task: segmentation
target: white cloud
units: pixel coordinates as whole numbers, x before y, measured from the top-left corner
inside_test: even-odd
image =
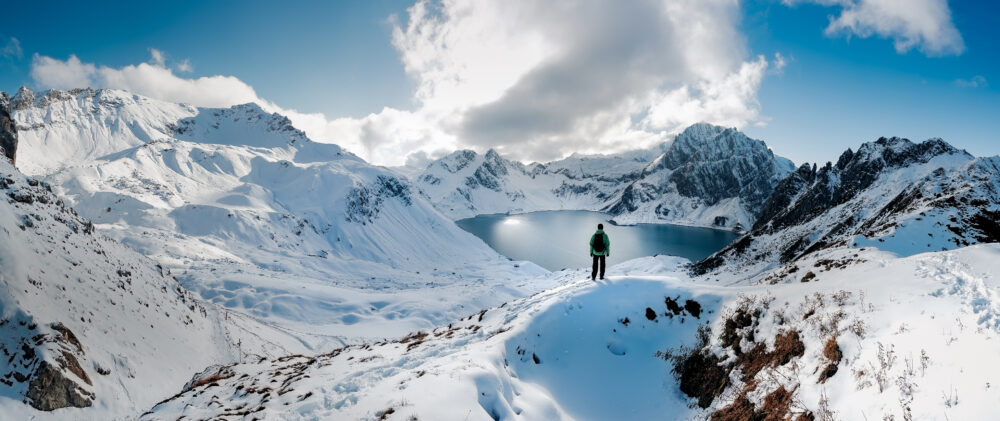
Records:
[[[648,115],[642,121],[643,127],[653,131],[662,130],[673,131],[701,121],[710,121],[726,126],[742,127],[754,122],[758,116],[758,105],[756,95],[770,63],[761,55],[755,61],[743,63],[738,71],[717,80],[707,80],[692,86],[686,85],[670,91],[659,93],[653,100]],[[775,61],[780,64],[784,62],[780,57]]]
[[[965,47],[962,37],[952,21],[950,9],[946,0],[782,0],[787,6],[799,3],[814,3],[826,6],[835,6],[840,8],[840,15],[831,18],[830,22],[825,31],[828,36],[834,36],[839,34],[856,35],[863,38],[875,35],[885,38],[892,38],[897,53],[904,53],[916,47],[927,56],[960,55]]]
[[[0,54],[4,59],[12,61],[15,60],[19,60],[23,58],[23,51],[21,47],[20,42],[16,37],[10,37],[6,45],[0,50]]]
[[[33,55],[31,75],[37,84],[45,87],[59,89],[69,89],[90,86],[96,73],[96,66],[91,63],[82,63],[78,56],[72,55],[64,61],[37,54]]]
[[[155,48],[150,48],[151,59],[153,64],[160,67],[164,67],[166,60],[166,56],[164,52]]]
[[[437,157],[457,148],[496,149],[518,160],[549,160],[573,153],[608,153],[644,147],[665,140],[691,123],[703,121],[740,127],[761,122],[757,92],[769,69],[780,72],[786,60],[777,54],[771,62],[763,57],[749,57],[739,28],[741,12],[737,0],[645,0],[625,2],[549,0],[505,1],[420,0],[409,9],[405,26],[394,19],[392,40],[407,74],[416,81],[413,110],[385,109],[362,118],[328,118],[322,114],[283,109],[258,96],[252,87],[232,76],[184,77],[175,73],[189,70],[189,61],[168,68],[165,53],[151,48],[152,61],[118,68],[82,63],[73,55],[66,62],[36,55],[31,73],[40,86],[63,88],[86,86],[118,88],[165,100],[218,108],[251,101],[286,115],[313,139],[338,143],[372,162],[385,165],[397,165]]]
[[[453,143],[480,148],[492,147],[520,159],[551,159],[573,152],[609,152],[646,146],[680,130],[682,122],[706,121],[744,125],[757,118],[756,90],[760,82],[746,84],[753,92],[725,95],[715,86],[732,86],[735,80],[747,80],[745,66],[768,68],[764,58],[746,62],[745,41],[739,32],[740,8],[734,0],[694,0],[615,2],[592,1],[474,1],[445,0],[440,3],[424,0],[410,8],[408,25],[395,27],[393,40],[408,74],[417,81],[417,113],[449,136],[443,140],[432,136],[430,142]],[[702,104],[686,108],[686,116],[633,123],[633,116],[659,110],[658,116],[668,111],[659,101],[675,98],[678,90],[686,92],[685,100]]]
[[[960,87],[967,88],[972,88],[987,87],[988,83],[984,76],[976,75],[969,79],[959,79],[955,80],[955,84]]]
[[[189,59],[185,59],[179,63],[175,65],[175,69],[180,72],[187,73],[193,72],[193,65],[191,64]]]

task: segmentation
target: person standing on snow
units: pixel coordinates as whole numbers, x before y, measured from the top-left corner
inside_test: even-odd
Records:
[[[608,235],[603,230],[603,224],[598,224],[596,233],[592,235],[590,242],[590,254],[593,259],[592,274],[591,279],[595,280],[598,274],[598,270],[602,281],[604,278],[606,262],[606,257],[609,256],[609,249],[610,243]]]

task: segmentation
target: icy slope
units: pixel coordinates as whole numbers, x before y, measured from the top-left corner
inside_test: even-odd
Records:
[[[829,163],[821,168],[805,165],[781,183],[765,204],[761,217],[750,233],[694,267],[697,274],[719,271],[742,272],[745,278],[796,260],[822,249],[844,247],[875,247],[904,256],[922,252],[949,249],[971,244],[1000,241],[1000,229],[996,222],[1000,206],[1000,169],[997,158],[976,158],[938,139],[933,139],[917,144],[900,138],[882,139],[861,146],[856,153],[849,150],[842,155],[836,165]],[[788,272],[777,277],[802,275]]]
[[[676,223],[688,225],[749,228],[755,220],[765,200],[778,182],[794,169],[791,162],[772,153],[763,142],[751,139],[737,131],[707,124],[696,124],[686,130],[673,141],[655,148],[605,156],[586,156],[574,155],[558,161],[527,166],[507,160],[492,150],[483,155],[470,151],[455,152],[430,164],[424,172],[415,178],[415,183],[437,208],[450,217],[458,219],[480,214],[565,209],[601,210],[612,214],[618,223]]]
[[[225,332],[219,325],[219,314],[212,307],[205,307],[179,285],[163,267],[94,231],[94,226],[50,192],[48,185],[26,177],[0,158],[0,333],[0,412],[5,419],[106,419],[134,414],[137,408],[147,407],[172,394],[190,378],[190,374],[208,365],[239,360],[239,353],[231,349]]]
[[[818,259],[802,260],[818,273],[813,282],[734,287],[690,281],[675,258],[644,258],[613,267],[608,282],[578,281],[477,313],[449,325],[412,334],[396,340],[346,347],[316,356],[292,356],[208,371],[176,397],[153,408],[144,419],[206,418],[244,412],[263,419],[433,419],[437,420],[686,419],[812,416],[816,419],[908,419],[987,419],[992,414],[1000,368],[987,357],[1000,351],[1000,298],[997,294],[1000,248],[994,244],[900,258],[872,250],[861,251],[851,266],[827,267]],[[583,274],[558,274],[564,280],[579,279]]]
[[[145,125],[164,128],[163,136],[144,143],[138,136],[114,145],[120,149],[95,157],[82,145],[99,144],[129,115],[144,115],[175,107],[139,97],[133,102],[125,101],[101,120],[85,119],[90,130],[61,144],[67,155],[77,157],[46,177],[56,190],[70,199],[80,213],[96,222],[98,229],[171,268],[184,286],[203,298],[277,326],[301,333],[302,341],[317,350],[361,337],[384,337],[445,322],[465,312],[539,290],[540,286],[512,282],[543,271],[535,265],[511,263],[442,216],[405,180],[382,168],[372,166],[335,145],[312,142],[284,117],[248,104],[224,109],[190,109],[192,115],[171,121],[167,112]],[[17,111],[22,115],[43,116],[33,136],[56,141],[62,124],[44,119],[69,105],[92,98],[132,97],[124,92],[101,90],[48,94],[44,97],[64,98]],[[30,168],[49,168],[38,143],[22,142],[18,162]]]

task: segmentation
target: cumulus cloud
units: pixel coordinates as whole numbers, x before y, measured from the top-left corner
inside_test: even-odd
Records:
[[[64,61],[36,55],[31,73],[38,85],[57,88],[89,86],[125,89],[159,99],[215,108],[254,101],[268,110],[283,113],[315,140],[335,142],[376,164],[393,165],[422,162],[459,148],[494,149],[520,160],[549,160],[573,153],[609,153],[644,147],[663,141],[692,123],[703,121],[739,127],[763,122],[756,94],[766,74],[780,72],[786,62],[783,56],[750,56],[739,28],[741,12],[736,0],[642,0],[626,2],[547,0],[506,1],[418,0],[409,10],[405,23],[393,18],[392,42],[408,75],[417,83],[412,110],[387,108],[362,118],[334,118],[282,108],[259,97],[252,87],[233,76],[183,77],[174,72],[190,71],[189,61],[169,67],[166,53],[152,48],[150,62],[116,68],[81,62],[75,55]]]
[[[897,53],[905,53],[915,47],[928,56],[960,55],[965,47],[962,37],[952,21],[951,12],[946,0],[910,0],[906,1],[888,0],[783,0],[785,4],[814,3],[826,6],[835,6],[840,8],[840,15],[832,17],[825,31],[828,36],[834,36],[842,34],[855,35],[865,38],[873,35],[892,39]]]
[[[756,92],[760,79],[740,87],[740,94],[722,95],[720,91],[748,78],[746,66],[762,71],[769,66],[765,58],[746,62],[745,40],[738,31],[740,15],[739,4],[731,0],[606,2],[532,1],[513,2],[495,1],[468,2],[447,0],[440,2],[420,1],[410,8],[408,25],[395,27],[393,39],[408,74],[417,81],[418,113],[437,122],[437,126],[463,145],[481,148],[492,147],[520,159],[551,159],[573,152],[613,152],[661,141],[683,128],[682,124],[700,121],[746,124],[758,116]],[[655,112],[659,116],[680,105],[660,102],[682,100],[689,102],[686,118],[659,118],[635,123],[633,116]]]
[[[96,73],[96,66],[91,63],[83,63],[77,56],[72,55],[65,61],[35,54],[33,57],[31,75],[35,82],[44,87],[59,89],[67,89],[90,86]]]

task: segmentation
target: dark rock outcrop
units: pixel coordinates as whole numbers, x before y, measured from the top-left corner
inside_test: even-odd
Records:
[[[61,367],[42,361],[34,372],[26,393],[32,407],[40,410],[47,411],[68,407],[90,407],[93,401],[94,394],[85,390],[75,381],[67,375],[67,371],[74,367],[80,369],[78,361],[70,354],[63,354],[69,357],[65,360],[66,368]]]
[[[14,164],[16,164],[16,152],[18,141],[18,137],[16,125],[11,116],[11,100],[6,92],[0,92],[0,153]]]
[[[814,164],[811,169],[804,165],[780,183],[764,205],[764,209],[754,227],[769,233],[800,224],[834,207],[847,202],[872,185],[878,177],[886,171],[926,162],[937,156],[945,154],[964,154],[971,158],[966,152],[958,150],[940,139],[931,139],[916,145],[907,139],[883,137],[874,142],[863,144],[855,154],[849,149],[842,154],[835,166],[829,163],[818,169]]]

